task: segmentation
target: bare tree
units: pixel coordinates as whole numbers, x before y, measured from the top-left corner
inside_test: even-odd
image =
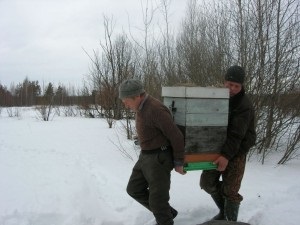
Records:
[[[286,149],[297,149],[299,141],[297,134],[289,133],[295,125],[299,116],[298,104],[298,97],[294,98],[293,92],[299,83],[300,78],[299,67],[300,63],[299,56],[300,39],[299,16],[299,2],[295,0],[267,0],[201,1],[191,0],[187,9],[186,16],[182,23],[181,32],[174,39],[169,24],[169,0],[160,0],[160,6],[155,5],[152,1],[146,1],[146,5],[142,5],[143,11],[143,19],[142,38],[133,37],[130,29],[131,43],[125,34],[114,37],[112,22],[106,18],[104,23],[105,29],[105,42],[100,45],[103,52],[100,56],[96,51],[91,58],[93,65],[91,75],[94,85],[96,101],[106,113],[105,117],[117,119],[130,116],[123,108],[117,97],[117,88],[124,79],[135,77],[140,79],[144,82],[146,90],[151,94],[159,98],[162,85],[171,85],[178,82],[189,82],[203,86],[218,85],[223,82],[224,72],[230,65],[238,64],[244,67],[246,71],[245,89],[250,93],[256,110],[258,141],[250,155],[259,153],[263,164],[266,156],[274,150],[279,149],[284,137],[287,137],[286,143]],[[153,29],[158,10],[161,10],[164,22],[160,27],[161,33],[156,33]],[[131,137],[130,132],[126,136]],[[297,97],[299,92],[295,92]]]
[[[104,43],[100,43],[102,53],[101,57],[94,51],[93,57],[89,56],[92,61],[93,65],[90,78],[91,77],[94,88],[97,92],[96,96],[96,104],[100,106],[100,110],[103,114],[107,121],[110,128],[112,127],[114,120],[122,118],[122,112],[123,108],[121,103],[118,97],[118,87],[121,82],[126,79],[133,76],[135,71],[134,63],[131,58],[132,48],[126,36],[127,35],[119,35],[113,41],[113,21],[108,19],[108,18],[104,16],[105,39]]]
[[[183,24],[183,31],[180,35],[178,46],[180,58],[183,62],[183,70],[190,80],[199,85],[209,85],[217,81],[228,66],[234,64],[239,64],[245,68],[247,75],[245,85],[246,90],[251,93],[257,114],[258,140],[256,148],[261,155],[262,163],[264,159],[272,150],[278,148],[278,144],[283,134],[291,128],[296,122],[297,115],[281,107],[283,95],[290,93],[300,79],[299,66],[300,28],[299,23],[299,1],[293,0],[253,0],[249,1],[243,0],[234,1],[210,2],[209,5],[203,4],[196,4],[196,1],[192,1]],[[208,68],[217,68],[214,72]],[[288,138],[287,143],[292,143]],[[213,76],[214,80],[210,80]]]
[[[159,8],[163,18],[163,23],[160,24],[160,28],[161,38],[157,46],[159,77],[158,75],[159,82],[163,87],[163,85],[167,86],[179,83],[186,83],[186,77],[180,72],[181,64],[178,56],[178,52],[176,50],[176,38],[169,21],[171,12],[170,11],[171,0],[161,0],[160,2],[161,7]],[[160,96],[160,91],[159,94]]]
[[[287,162],[300,156],[299,150],[300,148],[300,125],[298,125],[298,126],[295,130],[291,130],[289,134],[288,141],[283,157],[279,160],[278,164],[284,164]]]
[[[188,8],[187,15],[183,23],[182,31],[179,37],[177,46],[179,57],[182,63],[182,68],[183,72],[187,77],[189,82],[191,82],[201,86],[208,86],[215,85],[218,83],[223,82],[223,77],[222,75],[225,69],[230,63],[232,56],[232,54],[229,43],[232,41],[228,38],[230,33],[229,26],[230,22],[229,19],[224,11],[225,9],[217,3],[211,2],[208,5],[203,3],[198,5],[196,0],[191,2]]]
[[[279,141],[278,136],[294,124],[295,120],[295,116],[288,113],[280,108],[280,99],[283,94],[290,92],[294,82],[300,79],[299,71],[299,65],[297,65],[297,57],[299,61],[299,54],[296,53],[300,46],[299,39],[300,31],[299,16],[298,12],[299,8],[297,1],[263,1],[257,0],[256,5],[259,14],[257,15],[259,27],[257,40],[258,46],[258,58],[260,59],[257,68],[259,74],[258,79],[254,82],[257,84],[259,96],[258,100],[263,107],[256,107],[258,113],[260,132],[260,142],[258,146],[259,152],[262,153],[262,163],[269,148],[270,150]]]

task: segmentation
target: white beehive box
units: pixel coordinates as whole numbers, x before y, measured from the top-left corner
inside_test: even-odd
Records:
[[[228,121],[229,97],[229,91],[225,88],[201,87],[186,87],[181,86],[177,87],[162,87],[162,95],[164,104],[172,111],[175,123],[176,123],[183,133],[185,137],[185,149],[186,153],[212,153],[219,152],[225,141]]]

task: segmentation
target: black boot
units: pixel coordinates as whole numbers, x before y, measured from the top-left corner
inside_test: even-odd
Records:
[[[233,202],[226,199],[225,202],[224,207],[224,211],[225,217],[227,221],[237,221],[239,209],[240,203]]]
[[[178,215],[178,211],[176,210],[172,207],[170,207],[171,212],[173,219]],[[159,225],[157,222],[155,225]]]
[[[171,213],[173,217],[173,220],[177,215],[178,214],[177,210],[175,210],[172,206],[171,209]]]
[[[221,194],[217,193],[219,194],[212,194],[211,196],[214,201],[219,209],[220,210],[218,214],[214,216],[211,220],[225,220],[224,211],[224,199]]]

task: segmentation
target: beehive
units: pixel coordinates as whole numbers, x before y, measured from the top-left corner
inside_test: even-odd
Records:
[[[175,87],[162,87],[162,95],[164,104],[172,111],[173,117],[175,122],[185,136],[185,157],[187,162],[212,161],[217,157],[226,138],[227,127],[228,123],[229,93],[227,88],[202,87],[190,87],[179,86]]]

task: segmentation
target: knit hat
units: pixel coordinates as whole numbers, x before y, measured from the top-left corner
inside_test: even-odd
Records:
[[[243,68],[239,66],[235,65],[230,67],[229,67],[225,75],[225,79],[226,81],[230,81],[238,83],[243,84],[245,76],[245,72]]]
[[[140,95],[140,94],[145,92],[145,91],[142,84],[139,80],[133,79],[129,79],[125,81],[119,86],[119,98],[122,99],[130,97],[132,97]]]

